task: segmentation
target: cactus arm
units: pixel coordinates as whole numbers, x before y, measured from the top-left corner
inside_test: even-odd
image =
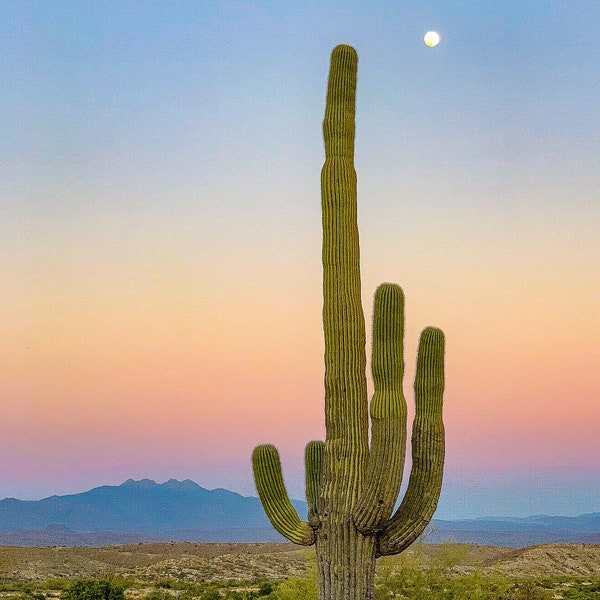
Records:
[[[313,527],[317,527],[320,523],[318,507],[318,503],[322,482],[322,473],[324,445],[323,441],[312,441],[307,444],[305,451],[306,496],[308,504],[308,522]]]
[[[382,284],[376,291],[374,305],[372,367],[374,394],[370,405],[371,427],[371,445],[364,487],[353,513],[354,523],[362,533],[369,534],[381,530],[391,515],[400,489],[404,464],[406,443],[406,402],[402,391],[403,365],[404,301],[403,292],[399,286],[391,284]]]
[[[444,456],[444,426],[442,420],[442,405],[444,385],[444,335],[439,329],[428,328],[423,331],[420,339],[415,380],[415,397],[416,411],[412,436],[412,467],[407,491],[399,508],[378,536],[378,555],[387,555],[400,553],[416,540],[426,527],[436,509],[442,483]]]
[[[360,491],[368,454],[368,410],[366,381],[365,326],[361,300],[357,214],[357,184],[354,166],[354,131],[357,58],[355,50],[349,46],[342,45],[333,49],[328,84],[326,109],[323,125],[326,158],[321,173],[323,238],[322,254],[323,268],[323,326],[324,330],[326,455],[322,495],[324,512],[332,516],[332,512],[349,513]]]
[[[278,451],[274,446],[266,444],[256,447],[252,456],[252,461],[255,481],[259,496],[265,511],[274,528],[289,540],[297,544],[309,546],[315,542],[315,534],[313,529],[308,523],[301,521],[296,511],[289,500],[283,479]]]

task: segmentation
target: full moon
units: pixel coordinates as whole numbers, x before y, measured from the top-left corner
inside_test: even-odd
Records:
[[[430,31],[425,34],[424,38],[424,43],[429,47],[433,47],[439,44],[440,40],[440,35],[436,32],[434,31]]]

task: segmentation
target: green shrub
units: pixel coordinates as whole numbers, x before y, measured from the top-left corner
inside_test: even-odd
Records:
[[[33,590],[26,590],[19,595],[20,600],[44,600],[46,596],[45,595],[44,593],[35,591]]]
[[[501,596],[501,600],[549,600],[553,598],[553,593],[533,581],[525,580],[516,584],[505,594]]]
[[[316,577],[311,577],[307,578],[291,578],[281,582],[271,596],[275,600],[317,600],[318,592]]]
[[[124,592],[124,588],[118,585],[112,583],[106,580],[78,580],[61,592],[61,600],[125,600]]]

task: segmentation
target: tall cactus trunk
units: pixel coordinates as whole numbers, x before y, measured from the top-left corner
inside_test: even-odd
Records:
[[[355,102],[357,59],[355,51],[346,45],[333,52],[327,94],[326,111],[323,126],[326,156],[321,175],[323,239],[322,255],[323,267],[323,321],[325,348],[325,415],[326,427],[324,481],[319,500],[320,527],[317,532],[317,557],[320,576],[320,599],[332,600],[372,598],[375,561],[374,537],[360,534],[352,520],[352,511],[362,488],[368,455],[368,409],[366,380],[365,325],[361,299],[359,240],[357,221],[357,183],[354,165]]]
[[[273,445],[258,445],[252,458],[255,481],[264,509],[275,528],[288,539],[302,545],[316,544],[320,600],[371,600],[374,596],[375,558],[404,551],[422,532],[436,509],[442,482],[444,451],[444,428],[442,420],[442,399],[444,384],[444,335],[439,329],[425,328],[420,339],[414,388],[416,409],[412,433],[413,462],[408,488],[399,509],[392,515],[401,484],[406,444],[406,405],[402,388],[403,368],[404,297],[401,289],[395,284],[382,284],[375,293],[371,368],[375,391],[369,406],[366,385],[365,326],[361,300],[356,178],[354,163],[355,102],[357,55],[351,46],[337,46],[332,53],[323,129],[326,159],[321,173],[323,233],[323,323],[325,343],[325,410],[326,440],[308,442],[305,455],[308,522],[302,521],[290,502],[285,489],[278,452]],[[371,426],[369,446],[369,415]]]

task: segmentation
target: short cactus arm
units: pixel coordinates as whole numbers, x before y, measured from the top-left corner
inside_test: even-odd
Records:
[[[400,488],[404,464],[406,443],[406,402],[403,395],[402,382],[404,368],[403,353],[404,313],[404,297],[400,287],[393,284],[382,284],[376,291],[374,305],[372,367],[374,394],[370,405],[371,427],[371,445],[364,488],[358,502],[353,511],[353,522],[362,533],[368,534],[381,530],[391,516]]]
[[[426,527],[436,509],[441,489],[444,458],[444,426],[442,420],[442,405],[444,385],[444,335],[439,329],[427,328],[422,333],[419,346],[415,384],[415,395],[416,411],[412,436],[412,467],[408,488],[400,506],[392,518],[385,526],[378,539],[378,555],[387,555],[400,553],[416,540]]]
[[[322,482],[323,462],[324,442],[320,441],[312,441],[307,444],[305,451],[306,496],[308,504],[308,522],[313,527],[317,527],[320,523],[318,507],[318,503]]]
[[[285,537],[295,543],[308,546],[315,542],[315,534],[313,529],[308,523],[301,521],[296,511],[289,500],[283,479],[278,451],[273,445],[259,445],[253,452],[252,459],[255,482],[264,509],[274,528]]]

